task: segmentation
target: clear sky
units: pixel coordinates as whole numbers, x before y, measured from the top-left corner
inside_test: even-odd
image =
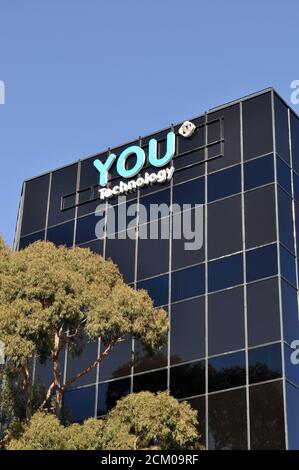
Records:
[[[210,108],[270,86],[274,87],[290,103],[290,83],[299,78],[299,1],[293,0],[144,0],[0,0],[0,79],[6,86],[6,103],[0,106],[0,231],[8,242],[12,243],[22,181],[28,178],[153,131],[201,113]],[[299,113],[299,104],[293,108]]]

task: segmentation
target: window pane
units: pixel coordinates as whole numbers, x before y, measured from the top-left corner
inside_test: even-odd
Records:
[[[288,164],[290,161],[289,137],[288,118],[288,108],[280,99],[275,93],[274,96],[275,118],[276,147],[277,152]]]
[[[287,164],[285,163],[277,156],[276,160],[277,170],[277,180],[280,185],[290,196],[292,195],[291,180],[291,171]]]
[[[214,173],[210,174],[208,177],[208,200],[209,202],[229,196],[241,192],[241,171],[239,165],[228,169]]]
[[[289,450],[299,450],[299,408],[298,404],[299,400],[299,390],[290,384],[286,382],[286,392],[287,412],[288,434],[288,446]]]
[[[247,309],[248,331],[248,345],[253,346],[281,339],[280,338],[280,321],[279,300],[278,279],[274,278],[247,285]]]
[[[92,157],[81,161],[80,184],[80,190],[85,189],[85,188],[97,185],[99,182],[99,173],[96,169],[93,163],[96,159],[98,159],[102,161],[106,161],[108,152],[105,152],[105,153],[98,155]]]
[[[102,416],[106,414],[110,409],[114,407],[117,401],[123,397],[128,395],[130,392],[130,378],[125,378],[127,379],[118,380],[106,383],[100,384],[99,387],[98,405],[97,412],[97,416]]]
[[[292,206],[292,201],[290,197],[282,190],[278,187],[278,202],[279,220],[279,224],[280,242],[288,248],[291,252],[295,252],[294,251],[293,223]]]
[[[285,364],[285,375],[287,379],[287,380],[291,382],[299,387],[299,377],[298,370],[299,366],[298,362],[299,356],[299,348],[297,344],[297,342],[292,349],[288,344],[284,344]]]
[[[138,250],[138,278],[140,279],[149,277],[169,271],[169,217],[161,219],[139,227]]]
[[[208,274],[209,292],[211,292],[223,289],[237,285],[243,283],[243,258],[242,254],[236,255],[214,261],[208,263]]]
[[[136,237],[136,233],[135,229],[128,231],[128,233],[122,232],[116,235],[114,240],[111,236],[107,237],[106,242],[106,259],[111,258],[113,262],[117,265],[120,271],[123,274],[125,283],[129,283],[134,281],[135,267],[135,258],[136,240],[132,237]],[[127,238],[121,238],[122,236]]]
[[[173,186],[173,204],[179,204],[182,209],[182,204],[186,204],[194,206],[196,204],[200,204],[204,203],[205,199],[205,178],[198,178],[191,181],[177,185]]]
[[[261,382],[278,378],[282,376],[281,349],[280,343],[276,344],[258,348],[252,349],[248,351],[249,371],[249,382],[254,383]]]
[[[249,390],[250,402],[250,414],[251,436],[251,449],[255,450],[280,449],[285,449],[284,423],[282,383],[280,381],[272,383],[255,386],[251,386]]]
[[[276,240],[276,220],[275,197],[275,193],[274,186],[271,185],[264,188],[260,188],[256,190],[245,193],[245,231],[246,247],[250,248],[272,242]]]
[[[271,104],[271,93],[269,92],[244,101],[242,105],[243,113],[243,131],[244,153],[244,159],[248,160],[258,156],[267,154],[273,151],[272,117]]]
[[[23,235],[43,229],[46,223],[47,206],[48,200],[49,181],[50,175],[49,174],[36,178],[25,183],[25,188],[24,203],[22,221],[21,235]]]
[[[205,446],[205,441],[206,431],[205,427],[206,419],[206,414],[205,397],[196,397],[198,398],[194,398],[187,400],[193,409],[197,411],[198,413],[197,417],[199,424],[198,428],[198,432],[200,436],[199,441],[201,445]]]
[[[285,281],[281,280],[282,300],[283,329],[284,335],[284,340],[291,344],[293,340],[299,338],[299,333],[298,310],[297,295],[296,290],[292,287]]]
[[[290,116],[291,131],[292,151],[292,161],[294,170],[299,174],[299,118],[293,114],[291,111]]]
[[[203,264],[178,271],[172,273],[172,302],[181,300],[185,298],[194,297],[203,294],[205,290],[205,268]]]
[[[208,372],[209,378],[209,392],[231,388],[240,386],[245,385],[246,381],[245,368],[245,352],[237,352],[239,353],[234,353],[209,359],[209,368]]]
[[[97,225],[98,223],[103,225],[104,221],[104,215],[100,215],[98,212],[98,215],[92,214],[88,216],[77,219],[76,236],[76,244],[81,244],[98,238],[97,233]],[[98,235],[103,239],[104,234],[100,229]]]
[[[74,221],[59,225],[55,227],[49,228],[47,231],[47,240],[52,242],[57,245],[64,245],[68,247],[69,247],[73,246],[74,230]]]
[[[175,185],[176,184],[184,182],[200,176],[204,176],[205,172],[205,165],[201,164],[193,165],[183,169],[180,169],[176,166],[179,159],[174,162],[176,169],[173,180]],[[185,155],[182,159],[182,160],[189,156]],[[190,163],[194,163],[193,161]]]
[[[274,181],[274,169],[273,156],[271,153],[270,155],[250,161],[244,164],[244,189],[247,190],[262,186],[266,184]]]
[[[76,192],[77,176],[77,172],[78,164],[75,164],[56,171],[52,173],[51,194],[50,199],[49,218],[48,222],[49,226],[58,224],[74,218],[75,214],[75,207],[61,212],[61,203],[62,197],[70,194]]]
[[[170,389],[171,395],[177,398],[185,398],[203,394],[205,393],[205,361],[199,361],[197,362],[171,367],[170,372]]]
[[[73,357],[69,351],[67,358],[67,380],[69,380],[77,374],[77,373],[82,371],[93,363],[97,359],[98,349],[98,341],[92,342],[88,342],[86,339],[84,342],[84,348],[80,356]],[[94,369],[75,382],[73,386],[77,387],[78,386],[90,384],[96,382],[96,367]]]
[[[161,217],[167,216],[169,215],[170,197],[170,189],[166,190],[155,192],[146,196],[141,197],[139,203],[139,224],[146,223]],[[155,207],[160,206],[161,204],[161,212],[157,213]],[[140,206],[143,206],[141,211]]]
[[[210,395],[208,399],[208,410],[209,416],[208,420],[209,424],[209,450],[230,450],[247,449],[247,442],[246,395],[245,388],[227,392]]]
[[[246,264],[247,280],[248,282],[263,278],[272,276],[277,274],[277,250],[276,243],[268,246],[249,251],[246,254]]]
[[[71,417],[73,422],[79,422],[81,423],[85,420],[89,418],[94,417],[95,409],[95,386],[94,386],[68,391],[64,393],[63,401],[64,407],[68,413]]]
[[[205,301],[202,297],[172,305],[171,313],[171,343],[170,358],[171,364],[190,361],[196,359],[202,358],[205,354]]]
[[[100,382],[114,378],[123,376],[130,375],[132,360],[132,339],[127,339],[116,345],[106,358],[104,358],[100,365],[100,369],[99,376]],[[103,353],[107,346],[101,340],[101,353]]]
[[[168,273],[167,275],[159,276],[142,282],[138,282],[137,287],[139,289],[143,289],[147,290],[150,296],[153,299],[155,306],[167,305],[168,301]]]
[[[80,245],[81,248],[88,248],[94,253],[98,254],[102,256],[103,254],[103,240],[97,240],[93,241]]]
[[[294,197],[297,203],[298,201],[299,203],[299,176],[297,176],[295,172],[292,172],[293,177],[294,191]]]
[[[225,255],[239,251],[242,249],[242,231],[241,208],[241,197],[239,195],[208,205],[208,253],[209,259],[217,258]]]
[[[143,372],[143,371],[152,370],[168,366],[167,365],[167,360],[168,347],[167,343],[164,347],[153,353],[153,352],[148,351],[141,341],[135,338],[134,353],[134,373]]]
[[[295,257],[287,250],[281,246],[280,247],[280,253],[281,273],[282,277],[283,277],[287,280],[295,287],[296,287],[296,278],[295,261]]]
[[[44,230],[40,232],[37,232],[33,234],[26,236],[20,238],[19,248],[20,250],[23,249],[32,243],[33,243],[39,240],[44,240],[45,234]]]
[[[208,297],[208,313],[209,325],[208,327],[209,339],[208,343],[209,347],[209,355],[213,355],[240,349],[244,347],[245,338],[244,335],[244,301],[243,288],[236,288],[214,294],[210,294]]]
[[[161,370],[145,374],[135,375],[133,379],[133,392],[138,393],[142,391],[149,391],[153,393],[156,393],[160,391],[165,391],[167,388],[167,369]]]

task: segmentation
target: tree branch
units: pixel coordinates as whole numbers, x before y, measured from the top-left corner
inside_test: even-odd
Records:
[[[41,408],[42,410],[48,401],[51,395],[52,389],[53,389],[55,384],[54,385],[54,380],[50,385],[47,391],[46,397],[43,402],[40,406],[40,410]]]

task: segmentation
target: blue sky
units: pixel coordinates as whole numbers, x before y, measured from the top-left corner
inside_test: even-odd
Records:
[[[46,0],[0,0],[0,78],[6,85],[6,104],[0,106],[0,231],[8,242],[12,244],[22,180],[28,178],[166,126],[201,113],[212,107],[272,85],[290,103],[290,83],[299,78],[298,56],[299,0],[252,0],[245,3],[238,0]],[[299,104],[293,108],[299,113]]]

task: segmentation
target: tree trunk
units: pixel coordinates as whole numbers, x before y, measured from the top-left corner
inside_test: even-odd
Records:
[[[61,374],[59,362],[59,347],[60,337],[58,331],[55,335],[54,342],[54,349],[52,357],[53,361],[53,371],[55,390],[55,412],[56,416],[60,421],[61,417],[62,410],[63,394],[63,390],[61,382]]]
[[[32,399],[31,394],[32,392],[30,384],[30,374],[28,366],[24,366],[23,369],[23,391],[25,402],[25,418],[27,422],[29,422],[32,416]]]

